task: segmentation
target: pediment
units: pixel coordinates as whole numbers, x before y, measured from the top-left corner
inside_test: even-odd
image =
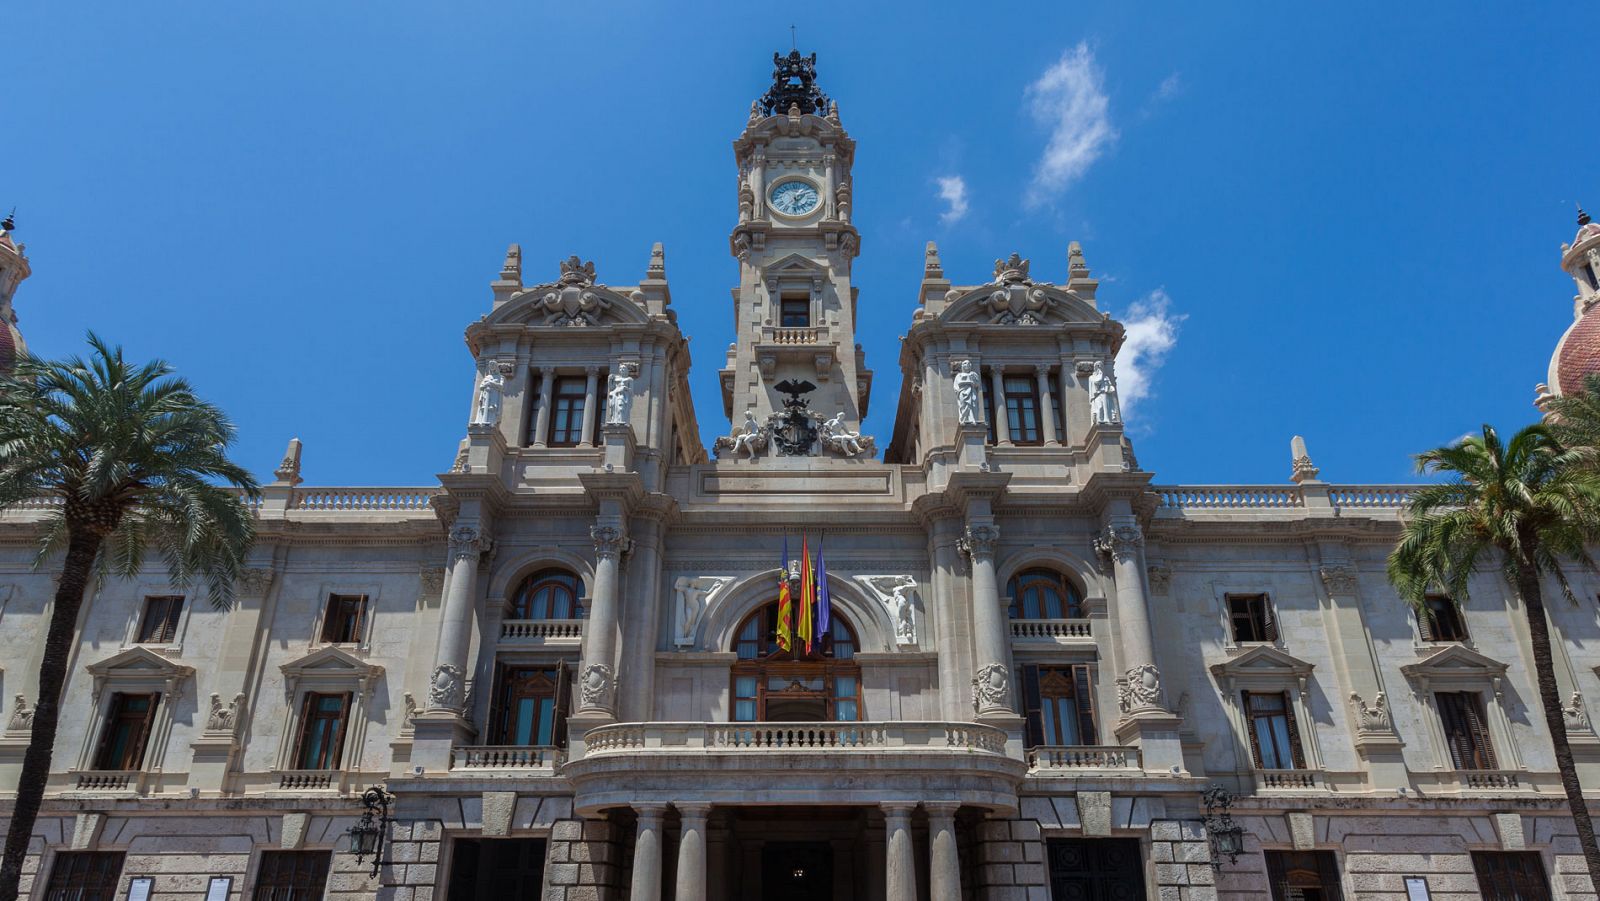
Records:
[[[193,673],[193,667],[176,662],[143,646],[135,646],[95,663],[86,665],[85,670],[96,678],[118,677],[123,678],[183,678]]]
[[[1074,291],[1045,283],[1015,282],[953,289],[940,316],[941,321],[1024,327],[1069,323],[1089,323],[1103,321],[1106,317]]]
[[[768,264],[762,269],[762,279],[770,286],[784,278],[795,279],[821,280],[827,278],[829,271],[826,267],[812,259],[796,253],[787,255]]]
[[[1444,677],[1461,676],[1489,678],[1503,676],[1508,668],[1507,664],[1500,662],[1464,645],[1452,644],[1433,653],[1419,662],[1400,667],[1401,672],[1409,678],[1434,679]]]
[[[281,665],[280,669],[286,676],[301,677],[311,676],[330,677],[371,678],[383,673],[382,665],[370,663],[342,648],[335,646],[329,646],[314,651],[296,660]]]
[[[1257,644],[1225,661],[1212,665],[1209,669],[1218,680],[1246,676],[1269,676],[1287,679],[1309,676],[1315,665],[1296,657],[1274,646]]]
[[[641,300],[605,285],[552,283],[533,286],[513,294],[509,300],[492,311],[483,321],[485,325],[516,324],[539,327],[600,327],[619,324],[644,324],[650,322]]]

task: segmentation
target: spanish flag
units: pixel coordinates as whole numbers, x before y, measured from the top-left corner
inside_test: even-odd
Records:
[[[797,635],[804,645],[806,654],[811,655],[815,632],[814,623],[815,587],[814,573],[809,555],[808,540],[803,536],[801,568],[801,596]]]
[[[792,646],[793,626],[793,602],[787,556],[787,535],[783,541],[783,558],[780,562],[778,604],[778,620],[776,630],[776,643],[784,651],[790,651]]]

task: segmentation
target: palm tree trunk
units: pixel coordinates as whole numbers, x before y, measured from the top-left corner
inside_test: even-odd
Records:
[[[1551,738],[1559,774],[1575,824],[1579,841],[1593,885],[1600,890],[1600,848],[1597,844],[1594,823],[1575,768],[1554,670],[1548,621],[1543,603],[1538,569],[1528,556],[1518,560],[1517,584],[1528,622],[1539,697]]]
[[[51,768],[52,751],[57,731],[61,697],[79,614],[102,538],[90,530],[69,526],[69,539],[40,667],[38,696],[34,710],[29,744],[25,752],[0,868],[0,901],[16,901],[22,868]]]

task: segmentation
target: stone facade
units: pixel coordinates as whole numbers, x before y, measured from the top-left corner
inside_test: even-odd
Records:
[[[1162,486],[1136,462],[1116,401],[1114,363],[1124,329],[1097,308],[1097,283],[1076,243],[1059,279],[1014,254],[958,285],[930,243],[901,353],[895,427],[882,443],[859,433],[874,381],[855,340],[852,139],[797,53],[736,141],[735,340],[720,371],[729,435],[704,449],[660,244],[636,283],[612,284],[609,268],[573,257],[525,281],[521,249],[513,244],[466,339],[477,370],[463,390],[465,438],[432,485],[403,488],[310,487],[301,482],[302,447],[293,441],[256,511],[260,538],[232,609],[218,611],[156,570],[102,587],[86,605],[51,777],[24,888],[41,899],[46,879],[81,851],[122,852],[117,896],[148,875],[156,898],[201,898],[217,876],[242,900],[296,851],[329,897],[428,901],[508,894],[562,901],[679,898],[1041,899],[1129,884],[1162,901],[1287,898],[1290,879],[1322,878],[1323,897],[1402,899],[1407,877],[1425,877],[1433,899],[1478,897],[1485,855],[1531,851],[1556,898],[1590,898],[1532,684],[1521,610],[1495,574],[1483,575],[1457,623],[1425,620],[1399,602],[1383,576],[1407,488],[1324,483],[1302,440],[1292,444],[1290,482],[1255,486]],[[41,507],[0,513],[0,817],[18,777],[53,584],[49,567],[29,568]],[[834,625],[809,656],[773,647],[772,610],[803,535],[824,540]],[[1591,609],[1553,605],[1559,672],[1583,779],[1600,786],[1600,743],[1584,698],[1600,697],[1600,676],[1584,650],[1600,637]],[[382,782],[395,798],[379,873],[345,849],[364,789]],[[1215,852],[1203,791],[1227,788],[1244,846],[1235,860]],[[1600,592],[1600,578],[1575,573],[1582,594]]]

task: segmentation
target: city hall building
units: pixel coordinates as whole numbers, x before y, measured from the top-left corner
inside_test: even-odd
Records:
[[[896,361],[868,361],[857,343],[855,146],[805,57],[788,55],[733,143],[734,336],[719,369],[725,436],[705,448],[661,244],[635,260],[525,259],[513,244],[464,340],[477,372],[461,389],[465,438],[424,487],[347,488],[304,485],[295,441],[255,509],[260,540],[228,611],[154,567],[94,592],[82,612],[53,766],[22,885],[31,899],[386,899],[1018,901],[1591,898],[1536,694],[1523,613],[1496,572],[1485,571],[1462,611],[1441,598],[1415,614],[1386,583],[1384,561],[1400,532],[1406,487],[1327,483],[1298,441],[1279,485],[1167,485],[1137,463],[1117,405],[1114,362],[1125,330],[1098,307],[1096,278],[1077,243],[1058,260],[944,261],[930,242]],[[43,502],[0,515],[0,813],[19,776],[54,585],[50,567],[30,568]],[[1583,779],[1600,789],[1600,747],[1586,699],[1600,698],[1595,607],[1553,604],[1558,675]],[[1552,363],[1552,392],[1600,366],[1599,227],[1586,221],[1561,263],[1579,285],[1578,318]],[[0,236],[0,310],[6,347],[20,344],[10,300],[29,268],[20,246]],[[870,405],[896,407],[891,435],[860,435]],[[1580,595],[1600,593],[1600,577],[1581,574]],[[357,859],[350,834],[382,847]]]

